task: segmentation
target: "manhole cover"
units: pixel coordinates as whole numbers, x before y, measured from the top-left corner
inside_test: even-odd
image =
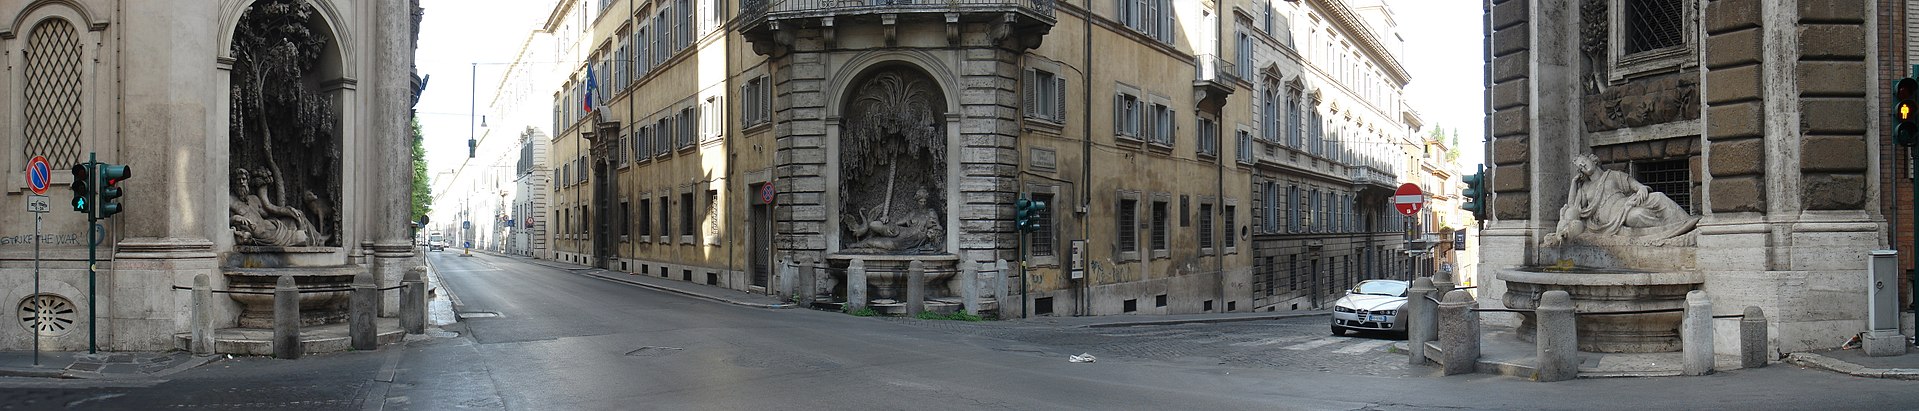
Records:
[[[500,316],[500,314],[496,312],[480,312],[461,312],[457,315],[462,318],[495,318]]]
[[[41,336],[61,336],[71,331],[76,324],[75,306],[67,299],[58,295],[47,294],[32,295],[20,302],[18,312],[24,329],[36,331]]]
[[[670,347],[646,346],[626,353],[627,356],[644,357],[654,357],[666,355],[675,352],[683,350],[682,348]]]

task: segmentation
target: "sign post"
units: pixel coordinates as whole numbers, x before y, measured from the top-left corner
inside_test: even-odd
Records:
[[[44,307],[40,294],[41,290],[40,262],[42,235],[42,216],[50,210],[49,198],[44,195],[50,184],[50,165],[44,157],[36,155],[30,159],[26,173],[29,187],[33,194],[28,197],[27,210],[35,215],[35,228],[32,240],[34,244],[34,293],[32,298],[34,306],[34,325],[31,335],[33,342],[33,365],[37,367],[40,363],[40,340],[39,336]]]

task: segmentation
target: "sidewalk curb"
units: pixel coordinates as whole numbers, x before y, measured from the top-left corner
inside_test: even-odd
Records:
[[[1164,319],[1152,319],[1148,320],[1103,322],[1074,326],[1072,328],[1102,328],[1149,325],[1170,325],[1196,323],[1215,323],[1253,321],[1272,320],[1309,317],[1326,315],[1330,312],[1322,311],[1310,311],[1308,312],[1294,312],[1275,314],[1212,318]]]
[[[730,304],[754,308],[773,309],[781,309],[794,308],[793,304],[780,303],[776,304],[768,304],[745,302],[668,287],[653,285],[603,274],[606,271],[599,269],[594,269],[583,274],[606,280],[628,284],[654,290]]]
[[[64,379],[111,380],[133,380],[163,378],[184,371],[227,359],[227,355],[216,355],[198,356],[189,356],[186,360],[162,370],[152,373],[106,374],[96,372],[78,371],[61,368],[56,369],[50,368],[0,367],[0,377],[18,377]]]
[[[1919,369],[1901,368],[1888,369],[1867,367],[1813,353],[1789,353],[1785,362],[1810,368],[1822,369],[1860,377],[1907,380],[1919,380]]]
[[[61,369],[43,369],[12,367],[0,367],[0,377],[19,377],[73,379],[82,377],[68,374],[67,370]]]

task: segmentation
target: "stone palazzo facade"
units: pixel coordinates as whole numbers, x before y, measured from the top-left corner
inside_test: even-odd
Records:
[[[558,260],[810,301],[846,299],[845,267],[862,259],[879,298],[890,299],[895,277],[915,258],[926,263],[928,278],[950,278],[961,262],[1024,261],[1025,271],[1001,272],[1008,291],[987,290],[1001,316],[1147,314],[1313,309],[1364,278],[1409,278],[1417,261],[1405,255],[1407,230],[1439,231],[1390,212],[1391,190],[1401,182],[1424,181],[1406,166],[1422,148],[1419,117],[1401,103],[1400,91],[1410,79],[1397,62],[1391,12],[1377,1],[974,0],[942,1],[561,1],[535,38],[583,61],[553,95],[551,210],[535,226],[551,227],[550,256]],[[1045,202],[1033,233],[1016,231],[1014,203],[1021,197]],[[821,274],[811,279],[780,269],[789,264],[817,266]],[[959,296],[956,280],[928,292],[934,298]]]
[[[1830,348],[1865,330],[1868,252],[1894,246],[1888,215],[1910,212],[1910,195],[1894,195],[1894,183],[1907,174],[1902,152],[1890,143],[1886,89],[1890,79],[1904,76],[1911,39],[1905,32],[1907,1],[1721,0],[1539,2],[1495,0],[1488,11],[1490,168],[1494,218],[1482,232],[1481,305],[1492,306],[1531,299],[1508,292],[1508,281],[1494,277],[1494,268],[1547,267],[1578,261],[1608,261],[1602,269],[1641,269],[1688,280],[1660,283],[1680,287],[1662,295],[1670,300],[1692,288],[1708,292],[1717,314],[1737,314],[1750,305],[1765,310],[1772,345],[1785,351]],[[1588,175],[1642,183],[1650,188],[1623,218],[1629,230],[1586,235],[1586,255],[1558,242],[1580,231],[1567,200],[1583,201]],[[1736,349],[1737,336],[1720,331],[1720,352]],[[1653,218],[1635,214],[1646,209],[1667,213],[1675,207],[1680,213]],[[1599,172],[1568,166],[1598,163]],[[1587,228],[1617,229],[1589,219]]]
[[[98,349],[112,351],[164,351],[180,346],[176,335],[190,330],[190,292],[173,288],[193,286],[195,277],[206,274],[215,289],[231,288],[227,274],[246,270],[325,266],[371,271],[384,286],[398,283],[412,254],[408,236],[410,110],[417,94],[411,59],[420,11],[412,1],[328,0],[0,0],[0,54],[7,60],[0,74],[0,141],[8,154],[0,157],[6,205],[22,211],[30,193],[22,172],[33,155],[47,156],[53,168],[52,212],[45,214],[37,240],[32,213],[0,213],[0,307],[16,314],[0,327],[0,350],[27,350],[37,337],[43,350],[87,351],[90,328]],[[121,184],[123,212],[101,222],[97,273],[89,279],[86,217],[70,209],[69,169],[91,153],[103,162],[130,165],[133,176]],[[212,318],[217,329],[240,325],[241,303],[216,297]],[[40,243],[38,299],[35,294],[34,243]],[[298,44],[267,41],[284,35],[299,39]],[[44,326],[30,330],[34,313],[39,312]]]

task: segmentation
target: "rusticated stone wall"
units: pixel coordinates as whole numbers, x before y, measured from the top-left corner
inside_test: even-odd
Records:
[[[1530,69],[1529,2],[1522,0],[1496,0],[1493,5],[1491,21],[1492,55],[1490,103],[1493,112],[1489,131],[1493,138],[1489,160],[1492,165],[1492,191],[1496,194],[1492,208],[1498,220],[1522,220],[1531,218],[1530,178],[1531,144],[1530,116],[1531,92],[1529,74]]]
[[[1764,212],[1767,208],[1764,170],[1766,165],[1765,122],[1765,98],[1762,85],[1763,36],[1760,0],[1718,0],[1708,3],[1703,21],[1707,34],[1703,65],[1708,69],[1705,102],[1708,110],[1707,139],[1711,153],[1706,170],[1713,178],[1709,196],[1712,212]]]

